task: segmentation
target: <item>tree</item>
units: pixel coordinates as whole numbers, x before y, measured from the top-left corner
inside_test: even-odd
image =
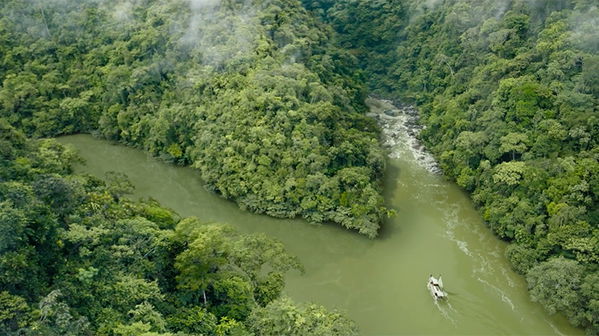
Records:
[[[595,271],[588,274],[581,286],[581,301],[585,302],[587,308],[582,313],[578,313],[576,318],[580,325],[587,326],[589,332],[599,331],[599,273]]]
[[[506,162],[500,164],[495,167],[495,172],[493,175],[493,182],[511,187],[518,184],[521,180],[525,172],[526,164],[523,162]]]
[[[526,277],[532,301],[541,303],[549,313],[553,314],[559,311],[566,313],[571,320],[579,309],[581,303],[578,293],[583,280],[584,269],[578,262],[561,257],[553,258],[534,267],[529,271]]]
[[[527,150],[527,146],[528,138],[526,134],[511,132],[506,135],[500,138],[501,145],[499,150],[503,153],[511,153],[511,160],[516,160],[516,153],[521,155],[523,153]]]
[[[21,297],[13,295],[5,291],[0,292],[0,332],[7,335],[16,334],[17,331],[25,327],[30,323],[32,318],[31,313],[31,309],[25,300]]]
[[[26,237],[27,227],[27,219],[24,213],[14,208],[11,203],[5,201],[0,203],[0,254],[1,254],[7,251],[14,250],[22,246],[26,243],[27,235]]]
[[[217,317],[228,316],[238,320],[244,320],[258,302],[264,304],[279,296],[282,289],[281,283],[275,280],[291,269],[300,269],[300,265],[296,258],[289,256],[281,243],[272,240],[263,235],[252,235],[240,236],[234,233],[229,227],[221,225],[199,225],[193,228],[194,221],[182,221],[177,228],[178,235],[188,244],[186,249],[177,256],[175,266],[180,273],[177,277],[178,287],[187,293],[193,302],[207,306]],[[267,268],[269,273],[264,274]]]
[[[62,294],[60,290],[54,290],[41,300],[39,304],[40,316],[30,329],[33,335],[61,335],[74,336],[89,334],[89,323],[85,317],[76,317],[71,314],[71,309],[68,305],[61,301]]]
[[[125,336],[148,335],[152,334],[155,335],[165,335],[166,327],[166,323],[160,313],[148,302],[143,302],[143,303],[136,305],[134,309],[128,312],[128,315],[131,316],[129,325],[118,325],[113,331],[115,334]]]
[[[298,335],[331,336],[340,335],[338,336],[359,335],[355,324],[348,320],[338,313],[334,312],[327,312],[323,307],[315,305],[299,306],[295,305],[288,298],[283,298],[272,302],[265,307],[255,309],[248,320],[249,329],[257,335],[264,336],[286,335],[291,336]]]
[[[189,308],[180,308],[176,313],[171,315],[167,320],[167,322],[170,327],[169,329],[191,334],[212,335],[216,332],[218,318],[204,308],[197,306]]]

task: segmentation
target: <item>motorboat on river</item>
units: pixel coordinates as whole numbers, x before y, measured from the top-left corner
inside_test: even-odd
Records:
[[[441,276],[440,275],[438,279],[430,275],[427,283],[427,287],[435,300],[444,299],[448,298],[447,297],[447,293],[443,290],[443,284]]]

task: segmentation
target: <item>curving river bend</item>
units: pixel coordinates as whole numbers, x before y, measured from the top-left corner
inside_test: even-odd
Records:
[[[238,209],[234,203],[222,199],[204,190],[198,173],[192,169],[172,166],[159,161],[142,151],[81,135],[62,137],[59,142],[73,145],[87,162],[77,170],[101,177],[110,170],[126,173],[135,186],[137,197],[152,197],[184,216],[197,216],[203,220],[230,224],[244,232],[263,232],[282,241],[291,253],[298,255],[306,269],[306,274],[290,273],[287,279],[286,294],[298,301],[311,301],[344,311],[357,322],[363,335],[582,335],[583,331],[570,327],[562,316],[550,316],[528,298],[525,281],[511,270],[504,256],[505,244],[497,240],[484,225],[468,197],[456,186],[434,173],[434,163],[428,154],[420,149],[405,124],[406,116],[393,114],[390,118],[382,112],[397,111],[389,102],[370,100],[372,114],[388,120],[383,125],[386,145],[391,153],[385,183],[385,196],[389,206],[399,213],[385,224],[379,239],[371,240],[333,225],[315,226],[300,220],[282,220],[248,213]],[[441,274],[450,297],[448,302],[438,304],[433,301],[425,286],[430,273]]]

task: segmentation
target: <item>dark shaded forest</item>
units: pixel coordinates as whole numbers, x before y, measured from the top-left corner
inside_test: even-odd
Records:
[[[339,35],[339,45],[357,57],[373,93],[418,105],[424,127],[420,137],[437,158],[445,174],[470,193],[485,222],[498,237],[510,242],[506,254],[516,271],[526,276],[532,299],[541,303],[550,313],[563,312],[574,325],[587,328],[589,334],[599,333],[599,145],[599,20],[599,8],[595,1],[542,1],[460,1],[305,1],[305,6],[332,25]]]

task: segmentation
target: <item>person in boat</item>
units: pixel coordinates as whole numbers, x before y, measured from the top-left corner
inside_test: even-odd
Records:
[[[438,282],[432,275],[432,273],[429,277],[429,283],[434,286],[439,287],[439,283]]]

